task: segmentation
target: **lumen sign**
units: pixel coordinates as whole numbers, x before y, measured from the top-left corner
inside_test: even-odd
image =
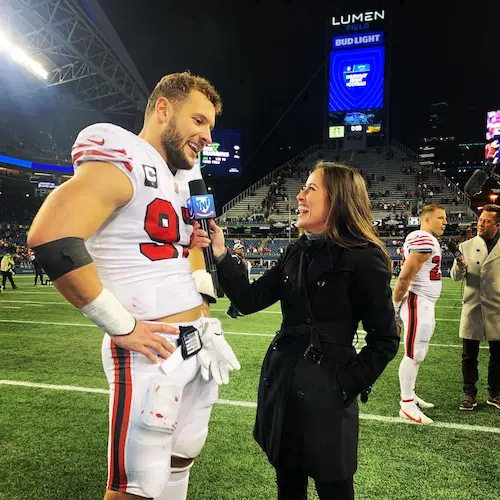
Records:
[[[335,26],[347,25],[359,23],[367,23],[379,20],[385,20],[385,9],[380,11],[368,11],[363,13],[355,14],[342,15],[339,17],[332,17],[332,25]]]

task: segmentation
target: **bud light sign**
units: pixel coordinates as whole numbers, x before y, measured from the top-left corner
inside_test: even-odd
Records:
[[[334,36],[332,39],[332,49],[335,50],[372,45],[376,45],[383,44],[384,40],[384,32],[380,31],[378,32],[374,32],[368,33],[361,35],[350,35]]]
[[[214,202],[213,195],[209,194],[203,195],[195,195],[188,198],[187,202],[187,206],[189,213],[189,217],[194,220],[215,218],[216,216],[215,204]]]

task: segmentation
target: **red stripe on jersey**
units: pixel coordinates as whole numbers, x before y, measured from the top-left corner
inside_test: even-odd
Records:
[[[413,243],[415,244],[410,244],[406,246],[410,249],[413,248],[434,248],[434,246],[432,244],[428,243]]]
[[[112,151],[125,155],[127,155],[127,153],[125,149],[109,149]]]
[[[432,243],[424,242],[415,242],[417,243],[412,243],[407,245],[408,248],[420,247],[424,247],[426,248],[431,247],[429,248],[434,248],[434,246]]]
[[[118,157],[114,155],[95,150],[84,150],[73,154],[72,157],[73,163],[75,163],[83,156],[97,156],[112,159],[123,164],[128,171],[132,172],[133,169],[131,163],[128,161],[124,161]],[[110,149],[110,151],[126,154],[126,150],[114,150]]]
[[[409,240],[408,241],[407,243],[410,244],[416,243],[423,242],[434,244],[433,240],[429,239],[431,238],[421,237],[423,238],[417,238]]]
[[[94,147],[90,144],[82,143],[76,143],[72,146],[72,150],[78,149],[83,147],[87,148],[91,147],[90,148]]]
[[[418,240],[416,241],[410,241],[409,240],[408,245],[430,245],[434,246],[434,244],[432,241],[424,240]]]
[[[84,150],[73,155],[73,162],[76,162],[80,157],[85,156],[100,156],[108,158],[115,158],[115,156],[114,155],[95,150]]]

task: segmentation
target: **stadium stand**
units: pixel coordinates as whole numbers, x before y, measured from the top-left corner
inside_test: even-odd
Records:
[[[470,208],[470,199],[440,173],[429,171],[416,162],[417,155],[401,145],[394,145],[390,148],[372,148],[362,153],[342,151],[320,150],[316,145],[273,171],[225,205],[219,220],[223,223],[288,221],[289,217],[294,215],[297,205],[296,196],[306,179],[309,172],[319,160],[332,161],[348,164],[358,169],[365,179],[372,203],[374,220],[387,221],[406,220],[409,214],[417,215],[418,211],[425,203],[440,203],[446,206],[450,219],[466,222],[475,220],[476,216]]]

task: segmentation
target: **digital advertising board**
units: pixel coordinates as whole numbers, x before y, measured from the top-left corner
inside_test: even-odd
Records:
[[[486,124],[486,135],[485,156],[486,160],[491,160],[494,164],[498,164],[500,159],[500,110],[487,111]]]
[[[241,132],[238,130],[215,128],[212,132],[212,143],[204,147],[198,156],[203,175],[207,174],[228,176],[241,175]]]
[[[332,17],[329,24],[327,49],[328,79],[327,138],[338,138],[338,127],[347,127],[359,125],[366,126],[366,134],[376,134],[382,132],[386,125],[387,105],[386,79],[387,71],[387,40],[388,14],[386,10],[377,10],[358,13],[339,14]]]

